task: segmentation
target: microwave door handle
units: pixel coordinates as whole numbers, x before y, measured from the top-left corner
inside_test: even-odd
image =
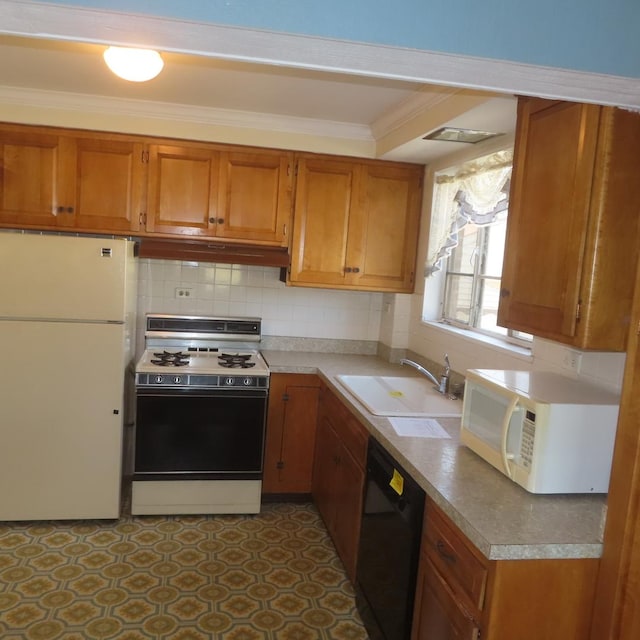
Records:
[[[501,455],[505,474],[512,480],[512,473],[509,461],[514,459],[514,454],[507,451],[507,445],[510,425],[512,416],[515,413],[518,402],[518,396],[513,396],[507,408],[502,426]]]

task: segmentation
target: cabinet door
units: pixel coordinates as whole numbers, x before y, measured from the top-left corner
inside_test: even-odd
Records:
[[[407,167],[376,165],[364,165],[360,193],[357,205],[352,212],[350,221],[347,260],[351,281],[360,288],[411,292],[413,288],[421,201],[422,167]]]
[[[64,157],[65,175],[62,188],[63,212],[58,215],[58,225],[90,231],[123,232],[139,230],[144,186],[143,161],[143,143],[97,137],[85,138],[75,138],[71,149]]]
[[[350,212],[357,187],[358,172],[355,163],[343,161],[302,157],[298,160],[290,280],[294,283],[322,286],[344,285]]]
[[[218,221],[217,202],[218,196],[219,152],[205,147],[189,146],[149,145],[149,166],[147,231],[165,234],[188,236],[215,236]]]
[[[319,387],[317,376],[301,374],[272,374],[270,382],[269,404],[262,493],[294,493],[309,494],[311,490],[314,451],[315,445]]]
[[[59,201],[58,188],[60,177],[62,149],[62,138],[54,133],[28,132],[16,127],[7,126],[0,129],[0,222],[23,227],[57,227],[58,206],[63,206]]]
[[[581,276],[583,266],[600,107],[575,103],[557,103],[540,100],[520,100],[518,108],[518,125],[500,300],[497,324],[537,335],[573,337],[576,332]]]
[[[336,507],[335,518],[335,533],[334,542],[344,565],[349,578],[355,585],[356,577],[356,569],[362,512],[365,476],[363,468],[357,463],[345,447],[341,445],[339,452],[339,458],[337,467],[334,498]]]
[[[256,151],[250,152],[230,151],[221,153],[221,164],[220,193],[218,222],[216,235],[220,237],[251,240],[286,246],[288,229],[291,214],[292,154],[281,152]]]
[[[465,610],[460,607],[456,601],[454,594],[427,557],[423,553],[419,570],[416,594],[411,640],[477,640],[479,636],[479,626]]]
[[[312,493],[314,501],[332,538],[335,538],[336,504],[334,497],[336,482],[336,471],[338,463],[338,453],[340,449],[340,444],[327,414],[321,408],[318,415],[318,422],[312,481]]]

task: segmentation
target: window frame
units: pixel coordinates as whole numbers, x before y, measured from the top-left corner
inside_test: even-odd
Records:
[[[479,300],[478,281],[483,280],[501,281],[501,277],[479,274],[481,259],[474,260],[473,279],[472,304],[469,324],[450,318],[445,317],[445,298],[448,286],[447,275],[459,273],[449,270],[451,256],[443,259],[440,272],[436,277],[438,289],[438,310],[437,317],[428,318],[426,299],[429,291],[433,292],[433,288],[428,284],[429,278],[426,278],[423,296],[423,304],[422,321],[428,323],[434,322],[466,332],[471,338],[476,337],[480,340],[487,339],[531,351],[533,346],[533,336],[510,329],[505,328],[506,333],[490,331],[474,325],[478,320],[479,310],[477,302]],[[512,148],[513,144],[513,138],[509,136],[502,140],[492,140],[490,144],[480,145],[471,152],[453,154],[447,158],[444,158],[431,168],[431,200],[432,206],[437,186],[435,182],[437,175],[494,153]],[[487,228],[480,227],[482,241],[479,241],[478,246],[483,242],[488,244],[488,235]],[[468,275],[465,271],[460,275]]]

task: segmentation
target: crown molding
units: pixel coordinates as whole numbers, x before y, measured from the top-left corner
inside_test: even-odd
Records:
[[[371,129],[367,126],[297,117],[224,109],[218,109],[162,102],[126,99],[66,92],[35,90],[16,87],[0,86],[0,102],[6,105],[41,108],[50,110],[57,109],[67,112],[81,112],[108,117],[119,116],[182,122],[221,127],[249,129],[282,133],[297,134],[369,142],[373,142]]]
[[[377,139],[389,134],[415,119],[424,113],[446,102],[461,91],[459,89],[451,88],[438,88],[437,91],[430,91],[426,89],[420,93],[410,96],[406,99],[388,111],[384,113],[371,124],[371,129],[375,138]]]

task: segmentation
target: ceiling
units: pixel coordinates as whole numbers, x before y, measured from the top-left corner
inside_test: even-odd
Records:
[[[506,134],[513,131],[515,123],[515,100],[512,96],[434,86],[405,81],[235,61],[175,53],[163,53],[165,68],[157,78],[145,83],[129,83],[114,76],[103,62],[101,45],[0,35],[0,91],[21,90],[47,95],[68,94],[80,102],[97,97],[125,101],[143,113],[152,106],[179,107],[183,111],[196,110],[214,123],[233,114],[235,126],[256,126],[256,122],[269,123],[281,129],[326,135],[330,131],[339,132],[340,136],[372,140],[376,157],[425,163],[461,149],[462,143],[422,140],[423,136],[441,126],[481,129]]]

